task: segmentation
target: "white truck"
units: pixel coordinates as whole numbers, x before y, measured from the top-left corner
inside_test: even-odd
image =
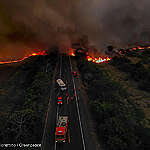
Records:
[[[58,84],[62,91],[65,91],[67,89],[66,84],[61,80],[63,79],[58,79],[56,80]]]

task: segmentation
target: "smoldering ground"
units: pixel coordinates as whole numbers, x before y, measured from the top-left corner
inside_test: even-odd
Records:
[[[124,1],[118,0],[65,0],[62,1],[58,0],[12,0],[14,1],[6,0],[1,0],[0,5],[0,40],[1,46],[0,53],[1,59],[4,55],[6,57],[12,55],[23,55],[27,50],[32,49],[38,47],[42,47],[46,48],[54,44],[60,45],[60,47],[69,47],[72,41],[76,41],[80,36],[84,35],[88,35],[91,45],[94,45],[100,50],[104,48],[110,44],[118,46],[125,46],[137,42],[142,42],[149,41],[150,37],[150,24],[149,17],[150,1],[146,0],[128,0]]]

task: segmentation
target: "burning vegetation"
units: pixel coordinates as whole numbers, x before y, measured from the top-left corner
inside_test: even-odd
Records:
[[[105,52],[105,56],[99,56],[100,54],[99,52],[98,54],[98,50],[95,49],[96,52],[95,53],[97,52],[97,54],[96,55],[98,56],[90,55],[92,53],[91,51],[93,50],[86,48],[89,50],[87,50],[84,48],[78,48],[80,47],[74,48],[70,48],[69,51],[69,55],[71,56],[75,56],[80,55],[87,58],[85,59],[90,62],[96,63],[98,64],[106,62],[111,61],[113,57],[117,56],[118,57],[124,56],[129,53],[133,51],[141,52],[141,51],[145,50],[149,50],[150,48],[150,46],[139,46],[126,49],[119,49],[113,50],[113,47],[111,46],[106,47],[108,48]]]
[[[107,57],[106,58],[98,57],[98,58],[87,56],[87,60],[95,63],[101,63],[106,62],[111,60],[111,58]]]
[[[150,49],[150,46],[139,46],[131,48],[125,49],[119,49],[113,50],[113,47],[112,46],[108,46],[108,50],[105,51],[105,56],[100,55],[99,57],[100,53],[99,54],[97,49],[96,51],[97,51],[96,55],[98,56],[91,55],[90,56],[91,52],[90,48],[85,48],[78,46],[77,47],[73,48],[75,47],[69,49],[69,54],[70,56],[74,56],[81,55],[85,57],[87,61],[99,64],[102,63],[111,61],[114,56],[119,56],[119,57],[124,55],[130,52],[135,51],[139,52],[139,51],[147,49]],[[32,56],[42,55],[46,55],[48,54],[47,50],[41,50],[37,52],[37,50],[28,54],[25,54],[25,56],[21,58],[20,57],[16,58],[5,59],[0,61],[0,64],[4,64],[20,62]]]
[[[121,53],[113,52],[116,54],[115,58],[111,57],[111,61],[108,63],[101,63],[101,65],[97,65],[96,63],[90,63],[77,60],[77,66],[80,72],[81,78],[87,94],[87,103],[91,111],[92,116],[96,123],[96,132],[100,140],[98,141],[103,149],[116,150],[149,150],[150,148],[149,140],[150,136],[150,115],[149,113],[150,107],[150,53],[149,46],[137,46],[129,50],[125,49],[122,49]]]
[[[47,53],[44,49],[43,51],[35,52],[32,53],[24,56],[23,58],[18,58],[14,60],[15,59],[11,60],[5,61],[7,60],[3,61],[0,61],[0,64],[6,64],[13,63],[20,62],[32,56],[43,55],[47,55]]]

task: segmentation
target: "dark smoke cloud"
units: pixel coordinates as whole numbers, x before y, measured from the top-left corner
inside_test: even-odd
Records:
[[[36,47],[47,47],[54,44],[61,45],[59,46],[63,49],[70,46],[72,41],[76,41],[80,36],[84,35],[88,35],[91,45],[95,45],[99,50],[104,49],[107,45],[111,44],[117,46],[126,46],[133,43],[149,41],[150,37],[150,23],[149,19],[150,15],[149,11],[150,7],[150,1],[146,0],[126,0],[124,1],[118,0],[55,0],[1,0],[0,5],[0,42],[2,46],[1,51],[1,57],[3,57],[6,53],[3,51],[7,51],[7,54],[14,55],[23,52],[22,54],[29,49]]]

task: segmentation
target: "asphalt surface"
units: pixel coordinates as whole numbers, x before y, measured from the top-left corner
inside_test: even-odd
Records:
[[[59,60],[57,70],[55,81],[53,84],[51,91],[50,101],[48,106],[48,110],[43,137],[42,144],[42,150],[96,150],[96,147],[89,133],[87,118],[87,111],[84,106],[83,100],[83,96],[80,95],[82,94],[80,91],[78,87],[79,87],[78,77],[73,77],[71,72],[75,69],[74,68],[71,61],[72,61],[69,56],[62,55]],[[60,144],[55,142],[56,121],[59,115],[62,115],[69,116],[69,125],[67,141],[66,143]],[[62,92],[60,90],[58,86],[57,85],[56,81],[59,77],[60,78],[65,82],[67,86],[67,90]],[[62,96],[63,98],[63,104],[61,105],[57,105],[57,96]]]

